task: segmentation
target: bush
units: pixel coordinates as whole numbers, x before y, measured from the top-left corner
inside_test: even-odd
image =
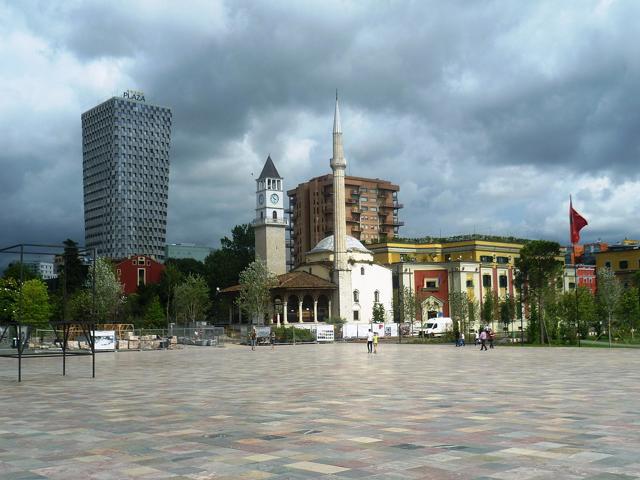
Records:
[[[286,327],[272,327],[272,331],[275,332],[276,342],[285,343],[293,343],[294,335],[294,328],[295,328],[295,342],[312,342],[316,341],[316,337],[314,333],[310,330],[305,329],[301,329],[293,327]]]

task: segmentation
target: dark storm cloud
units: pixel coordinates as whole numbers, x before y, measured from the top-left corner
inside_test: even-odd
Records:
[[[233,225],[253,218],[255,178],[270,152],[288,187],[329,171],[334,88],[340,88],[349,174],[385,178],[400,184],[406,235],[464,233],[479,230],[563,239],[567,196],[572,191],[591,217],[606,216],[635,199],[631,193],[639,180],[636,164],[640,150],[640,83],[640,44],[634,23],[640,9],[636,3],[592,2],[578,5],[537,2],[409,2],[405,3],[303,2],[206,2],[189,4],[146,2],[43,2],[4,6],[0,38],[11,38],[36,60],[28,64],[5,62],[2,71],[9,90],[27,75],[43,77],[37,89],[49,88],[70,101],[43,102],[7,109],[0,103],[4,135],[28,138],[29,149],[20,150],[18,141],[0,153],[2,198],[13,215],[1,214],[4,239],[37,234],[28,225],[27,216],[41,215],[42,231],[58,240],[82,231],[79,113],[129,87],[145,90],[148,102],[171,106],[173,113],[168,241],[193,241],[216,245]],[[53,163],[59,166],[54,178],[68,186],[63,189],[49,181],[34,186],[24,179]],[[640,233],[623,218],[606,225],[611,239]],[[41,132],[43,111],[48,122],[46,139]],[[52,204],[59,208],[56,215],[45,214]]]

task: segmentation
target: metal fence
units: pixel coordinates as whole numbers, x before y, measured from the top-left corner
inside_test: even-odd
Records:
[[[225,334],[224,327],[204,326],[195,327],[193,328],[172,326],[169,330],[169,336],[176,336],[179,344],[205,346],[224,346],[224,341],[223,339]]]

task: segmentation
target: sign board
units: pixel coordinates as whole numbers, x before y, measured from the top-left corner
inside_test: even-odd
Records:
[[[269,338],[270,336],[271,331],[271,327],[267,326],[256,326],[255,328],[256,330],[257,338]]]
[[[93,331],[95,342],[95,351],[115,351],[116,347],[116,336],[114,330],[107,331]]]
[[[316,338],[318,342],[333,342],[335,338],[334,327],[333,325],[317,325],[316,330]]]
[[[127,90],[123,92],[123,98],[144,102],[145,102],[144,92],[140,91],[131,90]]]

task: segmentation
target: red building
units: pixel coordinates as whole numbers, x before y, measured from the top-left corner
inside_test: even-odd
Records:
[[[138,286],[143,285],[159,283],[165,266],[150,257],[142,255],[137,255],[121,261],[116,264],[116,272],[118,279],[123,286],[124,293],[127,295],[137,292]]]
[[[428,306],[424,312],[420,308],[416,315],[417,320],[425,321],[428,318],[438,317],[438,311],[442,312],[443,316],[449,317],[449,281],[447,269],[435,269],[433,270],[414,270],[414,277],[416,297],[420,304]]]
[[[576,269],[577,277],[577,281],[578,287],[584,287],[589,289],[591,293],[595,295],[597,290],[597,283],[596,270],[595,266],[591,265],[578,265]]]

